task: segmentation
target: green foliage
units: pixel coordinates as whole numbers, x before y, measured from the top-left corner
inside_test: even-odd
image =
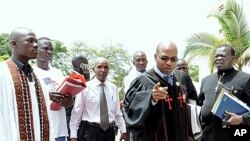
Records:
[[[69,61],[68,55],[69,56],[68,52],[67,47],[66,47],[62,44],[64,43],[57,40],[55,40],[54,42],[53,40],[54,54],[53,60],[52,62],[52,66],[57,68],[61,70],[64,74],[65,75],[69,74],[69,70],[73,67],[71,67],[71,63]]]
[[[5,60],[9,58],[9,55],[5,54],[5,55],[0,56],[0,62]]]
[[[120,98],[123,99],[124,97],[124,93],[122,90],[124,86],[123,85],[123,81],[124,77],[128,74],[128,72],[130,69],[130,60],[131,56],[128,53],[123,47],[122,44],[118,43],[113,43],[103,44],[100,49],[93,47],[90,46],[83,42],[79,41],[74,43],[74,47],[70,50],[71,52],[72,57],[71,58],[76,55],[82,54],[83,55],[89,60],[89,63],[92,68],[94,67],[94,62],[97,57],[103,57],[108,59],[110,64],[109,78],[108,79],[115,84],[119,88],[120,92]]]
[[[59,58],[60,54],[63,53],[67,53],[68,52],[67,47],[63,45],[63,42],[56,40],[53,41],[54,52],[54,56],[55,58]]]
[[[5,33],[1,33],[3,34],[0,34],[0,61],[2,61],[8,58],[11,54],[11,49],[9,45],[9,38],[8,40],[9,35]]]
[[[197,65],[189,65],[189,75],[193,81],[199,82],[199,66]]]

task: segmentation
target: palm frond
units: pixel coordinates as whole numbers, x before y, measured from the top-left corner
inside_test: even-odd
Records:
[[[250,60],[250,48],[248,48],[237,60],[237,64],[240,64],[239,68],[241,66],[242,67],[246,65],[247,65],[247,64]]]
[[[191,36],[191,37],[187,39],[187,44],[186,49],[184,53],[184,56],[185,58],[188,53],[191,57],[194,56],[199,56],[197,55],[204,56],[208,56],[212,51],[213,50],[221,43],[221,40],[217,37],[211,34],[207,33],[196,33]]]
[[[220,24],[222,28],[222,30],[221,30],[224,36],[228,43],[230,43],[236,50],[236,57],[238,57],[248,48],[249,44],[249,34],[250,34],[248,29],[246,19],[244,15],[243,10],[240,5],[233,0],[228,0],[225,8],[226,8],[224,13],[222,14],[218,12],[219,13],[215,13],[208,15],[211,17],[215,17],[218,21]]]
[[[191,36],[191,37],[187,39],[187,45],[186,49],[184,53],[184,57],[187,57],[185,56],[189,55],[189,60],[191,60],[197,56],[205,56],[208,58],[209,64],[209,69],[211,73],[213,72],[214,68],[214,59],[216,50],[219,45],[223,43],[223,39],[222,41],[220,38],[208,33],[196,33]]]

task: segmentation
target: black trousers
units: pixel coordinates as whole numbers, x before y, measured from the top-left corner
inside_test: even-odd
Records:
[[[114,124],[110,124],[110,127],[105,131],[101,128],[100,128],[99,124],[95,124],[84,121],[83,120],[81,125],[82,125],[81,129],[78,133],[78,137],[79,141],[115,141],[115,126]]]

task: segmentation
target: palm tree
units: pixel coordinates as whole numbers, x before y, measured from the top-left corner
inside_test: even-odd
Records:
[[[196,56],[207,56],[209,60],[209,68],[211,73],[213,72],[214,66],[215,52],[217,47],[222,44],[230,44],[235,48],[236,52],[236,60],[235,65],[239,70],[243,69],[241,68],[248,63],[250,59],[250,49],[248,49],[250,45],[250,33],[247,27],[247,24],[245,16],[244,16],[242,7],[237,3],[233,0],[227,0],[226,5],[223,5],[219,8],[224,8],[214,13],[210,13],[207,17],[215,17],[218,21],[220,23],[221,29],[220,31],[223,36],[223,38],[217,37],[213,35],[206,33],[200,33],[192,35],[191,37],[187,39],[187,47],[185,51],[184,56],[185,57],[188,55],[192,58]]]
[[[215,63],[214,62],[214,58],[216,49],[223,41],[218,38],[220,37],[217,37],[211,34],[207,33],[196,33],[191,36],[191,37],[187,39],[187,43],[188,43],[187,47],[184,53],[184,58],[187,56],[189,56],[189,60],[192,60],[194,57],[199,56],[206,56],[208,59],[210,72],[212,73],[214,68]]]

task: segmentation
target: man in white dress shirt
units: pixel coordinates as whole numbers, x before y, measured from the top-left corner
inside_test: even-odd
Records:
[[[147,64],[148,62],[147,57],[145,53],[146,52],[140,51],[136,51],[133,56],[133,64],[134,66],[127,76],[124,79],[124,83],[125,87],[124,88],[124,92],[126,93],[131,83],[135,78],[141,74],[146,71]]]
[[[120,139],[124,139],[126,141],[127,137],[126,132],[126,128],[122,113],[120,109],[118,89],[115,85],[107,80],[106,79],[108,75],[109,71],[109,63],[107,59],[103,58],[97,58],[94,66],[95,78],[87,82],[87,87],[82,92],[82,93],[77,95],[75,101],[74,107],[71,114],[70,127],[70,135],[71,141],[77,141],[77,130],[82,119],[83,123],[83,129],[80,135],[80,141],[115,141],[115,125],[117,125],[121,132],[121,136]],[[102,129],[100,125],[101,119],[100,95],[101,95],[102,87],[101,85],[104,85],[104,91],[107,103],[108,111],[108,116],[109,124],[107,129]]]

